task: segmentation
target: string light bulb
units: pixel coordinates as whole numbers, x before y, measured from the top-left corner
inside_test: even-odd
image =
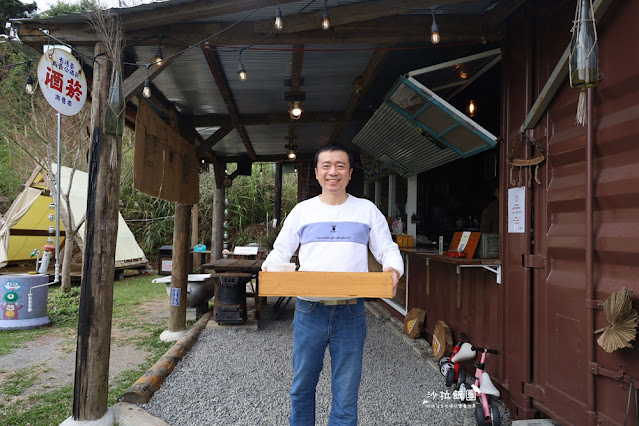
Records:
[[[28,67],[28,75],[26,80],[25,89],[26,93],[32,96],[35,90],[35,89],[33,80],[31,76],[31,62],[30,59],[27,63]]]
[[[290,103],[289,104],[289,113],[291,118],[295,120],[297,120],[301,117],[303,110],[303,103],[300,101],[294,101]]]
[[[147,78],[144,83],[144,87],[142,93],[143,97],[148,99],[149,98],[151,97],[151,89],[150,85],[151,83],[149,78]]]
[[[432,19],[431,32],[431,40],[432,44],[437,44],[441,41],[440,36],[438,25],[436,22],[434,9],[432,15],[433,21]]]
[[[296,153],[295,153],[294,149],[290,148],[287,152],[288,159],[291,161],[295,161],[296,157]]]
[[[238,74],[241,81],[246,81],[247,79],[247,73],[241,60],[241,56],[242,52],[245,49],[241,49],[239,50],[238,63]]]
[[[325,2],[323,16],[321,23],[321,28],[325,31],[329,29],[331,25],[330,22],[327,9],[327,0],[325,0]]]
[[[27,94],[32,95],[34,94],[35,89],[32,77],[30,74],[27,78],[25,86],[25,90]]]
[[[161,35],[159,38],[159,45],[154,57],[153,63],[157,65],[161,65],[164,59],[163,57],[162,48],[162,42],[163,38]]]
[[[283,23],[282,14],[280,9],[279,2],[278,3],[276,11],[274,26],[276,30],[280,31],[283,27]]]
[[[468,114],[470,117],[474,117],[476,116],[477,108],[476,104],[474,100],[470,100],[468,104],[467,110]]]

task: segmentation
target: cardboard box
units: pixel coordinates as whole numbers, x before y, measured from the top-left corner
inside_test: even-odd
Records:
[[[281,296],[324,297],[355,298],[359,297],[374,298],[393,298],[392,279],[392,274],[387,272],[313,272],[309,271],[295,272],[269,272],[261,271],[259,275],[259,296]]]

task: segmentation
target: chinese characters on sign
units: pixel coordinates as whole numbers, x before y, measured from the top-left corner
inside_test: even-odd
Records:
[[[79,63],[72,54],[60,48],[53,48],[44,53],[39,62],[38,67],[38,79],[40,87],[45,97],[49,103],[54,109],[62,114],[69,116],[77,114],[85,103],[87,95],[87,85],[85,76]]]

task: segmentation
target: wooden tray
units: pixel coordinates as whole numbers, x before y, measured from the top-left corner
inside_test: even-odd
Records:
[[[312,272],[308,271],[296,272],[267,272],[261,271],[259,275],[259,296],[285,296],[354,298],[358,297],[375,298],[393,298],[392,279],[392,274],[388,272]]]

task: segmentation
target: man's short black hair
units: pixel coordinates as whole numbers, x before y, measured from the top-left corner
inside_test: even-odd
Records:
[[[347,153],[349,162],[349,168],[353,169],[354,163],[353,156],[351,151],[345,145],[338,143],[329,143],[324,145],[316,152],[315,159],[315,163],[316,169],[318,165],[318,161],[320,153],[325,152],[342,151]]]

